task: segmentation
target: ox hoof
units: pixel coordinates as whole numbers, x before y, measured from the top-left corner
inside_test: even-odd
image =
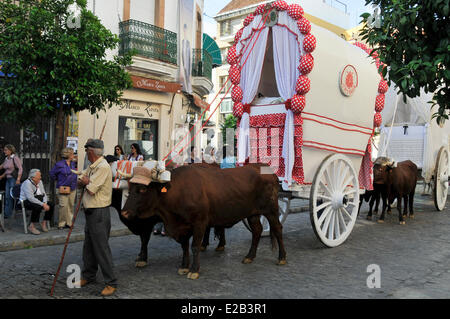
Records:
[[[195,280],[199,278],[199,273],[195,273],[189,272],[187,276],[188,280],[189,279]]]
[[[407,223],[404,221],[400,221],[400,225],[405,225]]]
[[[218,246],[215,250],[215,251],[220,252],[224,251],[225,250],[225,246]]]
[[[366,219],[370,221],[372,220],[372,217],[371,216],[367,216]]]
[[[137,268],[142,268],[147,266],[148,265],[146,261],[136,261],[135,266]]]
[[[178,269],[178,274],[181,275],[185,275],[189,273],[189,269],[185,268],[182,268]]]
[[[253,262],[253,259],[249,258],[244,258],[244,261],[243,259],[242,263],[247,264],[249,264]]]
[[[207,247],[208,246],[202,246],[200,247],[200,251],[203,251],[201,252],[206,251]]]
[[[380,220],[380,218],[377,222],[381,224],[384,223],[384,220]]]
[[[285,259],[280,260],[278,261],[278,265],[286,265],[287,264],[287,260]]]

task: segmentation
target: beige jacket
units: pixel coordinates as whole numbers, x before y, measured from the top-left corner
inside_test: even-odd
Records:
[[[86,208],[101,208],[106,207],[111,205],[112,189],[112,174],[111,167],[104,158],[105,157],[100,157],[97,161],[92,164],[85,170],[81,176],[84,175],[90,179],[90,183],[85,188],[95,195],[91,195],[87,192],[84,193],[83,198],[83,206]]]

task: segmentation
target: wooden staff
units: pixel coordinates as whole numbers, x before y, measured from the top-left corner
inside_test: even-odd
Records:
[[[80,208],[83,196],[85,192],[85,188],[83,187],[80,197],[72,222],[65,244],[61,258],[52,286],[50,294],[50,296],[53,296],[55,286],[62,266],[69,241],[78,213]],[[107,119],[106,117],[99,140],[102,140],[103,134],[107,123]]]

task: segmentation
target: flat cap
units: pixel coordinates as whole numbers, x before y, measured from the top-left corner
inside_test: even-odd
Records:
[[[86,148],[89,147],[93,148],[104,149],[104,144],[102,140],[98,139],[88,139],[84,147]]]
[[[133,170],[133,176],[130,180],[131,183],[141,184],[144,185],[148,185],[151,183],[152,179],[152,174],[151,170],[145,167],[135,167]]]

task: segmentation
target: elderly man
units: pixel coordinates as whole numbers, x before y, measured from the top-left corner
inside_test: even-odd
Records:
[[[103,156],[103,152],[104,146],[103,141],[96,139],[89,139],[85,146],[87,157],[91,164],[82,174],[79,180],[80,184],[85,187],[85,192],[83,196],[83,204],[85,211],[86,220],[85,231],[85,239],[83,249],[83,261],[84,265],[82,273],[82,280],[78,283],[81,287],[91,282],[95,281],[99,265],[105,281],[106,286],[101,293],[104,296],[112,295],[117,289],[117,281],[113,269],[113,263],[111,251],[108,241],[111,227],[111,223],[109,207],[111,203],[112,191],[112,174],[110,166]]]
[[[48,232],[47,221],[50,221],[53,215],[53,211],[54,205],[48,202],[48,198],[45,191],[44,186],[41,180],[41,173],[39,169],[31,169],[28,178],[21,186],[20,193],[20,198],[24,203],[25,208],[32,210],[31,221],[28,229],[32,234],[39,235],[40,233],[36,228],[34,224],[39,223],[40,213],[43,211],[45,211],[44,219],[41,224],[41,228],[43,232]]]

